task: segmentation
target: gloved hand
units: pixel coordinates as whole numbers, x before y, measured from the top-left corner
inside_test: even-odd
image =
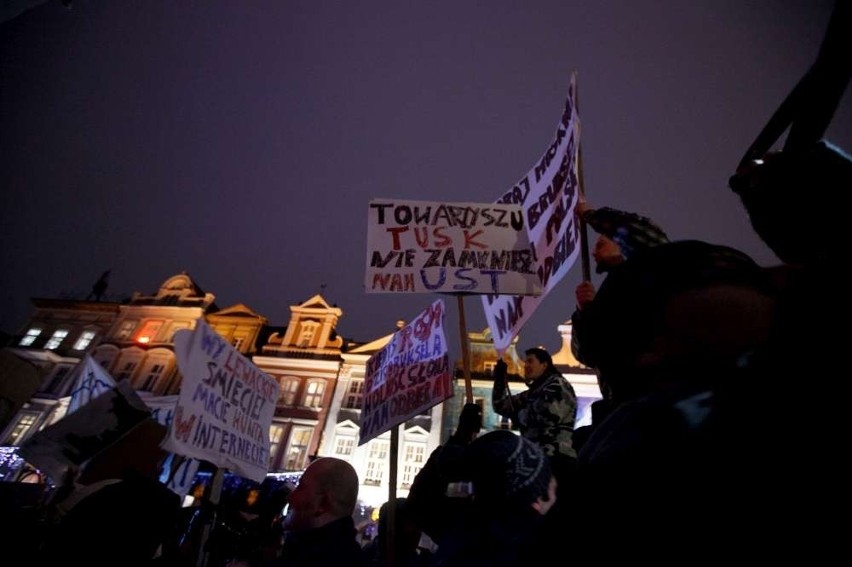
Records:
[[[507,374],[508,366],[506,362],[502,359],[498,359],[495,365],[494,369],[494,373],[495,377],[505,377]]]

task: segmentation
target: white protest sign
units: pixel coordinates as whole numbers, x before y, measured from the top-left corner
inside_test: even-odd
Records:
[[[437,300],[410,323],[394,334],[387,346],[367,360],[359,444],[361,445],[452,396],[451,371],[443,326],[445,307],[442,300]]]
[[[279,393],[279,385],[276,380],[263,372],[199,318],[195,330],[179,330],[174,337],[176,357],[183,379],[171,426],[163,448],[181,455],[206,460],[257,482],[262,482],[268,470],[270,445],[269,430]]]
[[[533,253],[520,206],[511,204],[454,203],[389,199],[377,199],[369,202],[365,288],[368,293],[490,293],[505,293],[523,295],[535,295],[541,293],[540,281],[536,274]]]
[[[174,492],[182,497],[188,494],[200,465],[200,460],[170,453],[162,465],[159,480]],[[140,392],[140,396],[144,402],[151,410],[152,417],[159,423],[167,427],[171,427],[178,398],[178,395],[160,396],[151,395],[146,392]]]
[[[495,294],[482,296],[482,300],[495,348],[501,356],[544,298],[567,273],[579,254],[579,233],[574,214],[579,192],[578,173],[579,138],[579,120],[575,105],[576,77],[572,77],[565,108],[552,143],[539,161],[514,187],[498,199],[498,203],[514,203],[522,206],[530,239],[535,249],[536,275],[542,289],[541,295],[534,297],[530,296]]]

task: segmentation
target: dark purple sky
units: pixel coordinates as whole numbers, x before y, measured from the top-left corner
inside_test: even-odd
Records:
[[[396,2],[75,0],[70,11],[57,2],[43,3],[0,26],[0,329],[17,333],[31,312],[30,296],[84,295],[103,271],[111,267],[110,296],[154,292],[163,280],[184,269],[224,307],[241,301],[280,325],[289,318],[289,306],[320,291],[345,311],[338,331],[363,342],[391,332],[397,319],[410,320],[436,298],[431,295],[364,294],[367,202],[375,197],[491,203],[525,174],[550,144],[573,70],[578,72],[586,194],[590,204],[615,206],[652,216],[675,239],[695,238],[738,247],[766,265],[777,261],[755,235],[726,181],[748,144],[815,58],[833,3],[829,1],[502,1]],[[521,334],[521,346],[559,347],[556,327],[571,316],[580,263],[546,299]],[[827,137],[852,150],[852,97],[847,92]],[[468,327],[480,331],[486,324],[478,297],[464,300]],[[458,344],[457,301],[445,295],[450,315],[446,327],[450,344]]]

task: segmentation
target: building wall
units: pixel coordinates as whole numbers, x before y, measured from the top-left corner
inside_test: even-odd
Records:
[[[393,332],[367,343],[346,343],[336,330],[344,312],[317,294],[301,304],[290,306],[290,318],[285,328],[269,327],[267,319],[241,303],[221,310],[214,303],[215,296],[204,291],[184,272],[167,279],[154,294],[135,293],[127,303],[54,300],[34,300],[36,313],[7,350],[36,365],[42,375],[42,386],[1,432],[0,445],[19,445],[33,433],[66,415],[74,367],[87,352],[117,380],[128,380],[138,390],[155,395],[174,395],[180,391],[181,378],[174,354],[174,334],[181,329],[192,329],[200,317],[262,370],[277,380],[282,387],[270,430],[271,450],[269,473],[289,473],[302,471],[313,458],[332,455],[352,462],[361,480],[361,502],[377,507],[389,498],[391,442],[397,436],[396,496],[406,496],[411,482],[434,449],[453,433],[466,398],[465,369],[457,362],[453,397],[363,445],[359,445],[362,401],[367,360],[390,342]],[[492,412],[490,403],[496,354],[488,331],[469,332],[471,389],[474,401],[484,407],[484,431],[513,425]],[[594,373],[570,362],[563,370],[582,400],[599,398]],[[504,354],[510,373],[520,375],[524,365],[516,350],[517,339]],[[58,345],[50,342],[58,330],[68,330]],[[79,342],[85,331],[94,334],[85,345]],[[511,384],[511,388],[526,388],[519,379]]]

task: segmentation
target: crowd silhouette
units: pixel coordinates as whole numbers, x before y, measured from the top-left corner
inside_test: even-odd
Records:
[[[190,522],[178,515],[176,499],[163,492],[137,458],[119,470],[82,470],[45,508],[45,534],[37,557],[49,561],[125,564],[193,565],[203,555],[211,566],[375,566],[536,565],[621,558],[681,563],[716,559],[774,561],[806,554],[810,561],[833,561],[844,538],[833,518],[844,492],[845,397],[826,389],[820,396],[820,420],[802,427],[797,383],[808,378],[832,380],[840,365],[839,318],[846,300],[835,265],[843,259],[839,195],[852,184],[852,159],[822,137],[852,72],[852,4],[838,1],[817,60],[745,154],[728,184],[741,200],[756,232],[782,263],[762,267],[742,251],[714,242],[671,239],[647,218],[609,208],[579,207],[577,215],[617,247],[601,242],[598,265],[608,275],[597,290],[583,283],[577,290],[575,350],[578,359],[597,371],[603,398],[594,409],[592,424],[575,432],[576,397],[541,349],[528,349],[529,390],[512,395],[506,391],[505,365],[498,366],[492,403],[496,412],[512,416],[521,431],[499,430],[482,433],[481,407],[464,405],[455,434],[435,452],[414,480],[409,499],[396,498],[383,505],[377,538],[362,548],[353,519],[360,481],[350,463],[326,456],[310,463],[295,490],[260,490],[251,503],[246,493],[222,507],[205,549],[186,543]],[[825,203],[819,214],[801,209],[802,201]],[[770,149],[789,130],[783,150]],[[82,534],[107,533],[96,544]]]

